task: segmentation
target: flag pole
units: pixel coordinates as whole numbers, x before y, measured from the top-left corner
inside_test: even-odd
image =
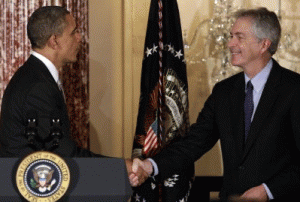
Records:
[[[159,8],[158,10],[158,14],[159,20],[158,18],[159,32],[159,76],[159,89],[158,87],[159,94],[158,98],[159,108],[158,118],[159,117],[159,141],[159,148],[162,148],[163,146],[163,141],[164,143],[163,136],[164,129],[163,126],[163,90],[164,92],[163,85],[163,73],[164,75],[163,68],[163,51],[164,47],[163,40],[163,16],[162,11],[163,13],[163,7],[162,0],[158,0],[158,4]]]

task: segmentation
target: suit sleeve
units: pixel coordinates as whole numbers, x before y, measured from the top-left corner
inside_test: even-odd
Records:
[[[281,171],[266,183],[269,188],[275,199],[281,198],[282,197],[291,196],[291,198],[295,199],[295,196],[299,197],[300,183],[300,160],[299,162],[300,154],[300,86],[294,90],[293,102],[289,112],[289,118],[291,123],[290,127],[292,128],[292,134],[285,134],[291,136],[292,141],[296,146],[294,150],[293,147],[290,148],[292,151],[294,159],[291,159],[292,163],[281,170]]]
[[[157,164],[160,176],[167,176],[171,173],[178,172],[183,172],[188,166],[192,164],[215,145],[219,138],[219,135],[217,125],[215,122],[215,104],[216,100],[217,85],[213,91],[213,92],[206,101],[202,110],[199,114],[196,122],[191,126],[190,131],[182,140],[174,143],[172,145],[161,151],[161,153],[153,157],[153,159]]]

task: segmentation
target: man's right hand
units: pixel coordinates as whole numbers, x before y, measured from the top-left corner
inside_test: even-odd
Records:
[[[152,173],[153,172],[153,168],[151,162],[149,160],[145,160],[143,161],[137,158],[135,158],[134,160],[133,158],[132,171],[132,172],[136,175],[134,176],[138,178],[137,183],[135,183],[133,187],[135,187],[139,186],[145,182]]]

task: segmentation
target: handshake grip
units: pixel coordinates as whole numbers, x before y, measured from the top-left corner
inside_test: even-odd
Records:
[[[31,110],[27,112],[26,116],[26,120],[25,137],[27,138],[29,147],[36,151],[44,150],[48,151],[52,151],[57,148],[59,147],[59,142],[63,135],[62,130],[62,124],[59,111],[58,110],[54,111],[50,114],[50,132],[48,136],[49,137],[44,138],[44,139],[39,136],[38,131],[38,115],[36,111],[35,110]],[[46,149],[46,143],[50,143],[50,147],[49,145]]]
[[[129,163],[132,165],[128,165],[127,163],[127,167],[129,175],[129,180],[132,187],[136,187],[140,186],[151,176],[153,172],[153,168],[152,163],[148,160],[141,160],[137,158],[135,158]]]

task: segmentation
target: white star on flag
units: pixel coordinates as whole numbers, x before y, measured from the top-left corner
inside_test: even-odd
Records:
[[[147,54],[147,57],[149,57],[149,55],[152,55],[152,49],[149,49],[147,46],[147,49],[145,53]]]
[[[166,46],[168,46],[168,51],[171,51],[169,52],[174,53],[174,47],[170,44]]]
[[[176,53],[175,57],[178,57],[180,60],[181,55],[182,56],[184,55],[180,52],[182,51],[180,49],[177,53],[177,50]]]
[[[153,49],[153,53],[157,52],[157,48],[159,47],[154,45],[156,44],[153,44],[153,48],[151,49]]]
[[[136,202],[140,202],[140,197],[137,193],[135,197],[134,197],[136,200]]]

